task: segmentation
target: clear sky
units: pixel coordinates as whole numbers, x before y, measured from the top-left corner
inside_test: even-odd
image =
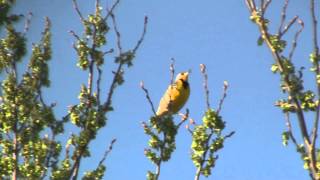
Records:
[[[143,93],[138,84],[142,79],[156,105],[170,82],[169,66],[172,56],[176,59],[176,71],[193,70],[190,77],[191,95],[186,107],[190,108],[190,115],[199,122],[205,109],[205,103],[199,64],[203,63],[207,65],[208,72],[211,104],[216,107],[222,91],[223,80],[227,80],[231,86],[221,114],[227,123],[226,133],[235,130],[236,134],[226,141],[224,149],[219,152],[219,159],[209,179],[230,180],[297,180],[308,179],[308,173],[303,168],[303,164],[291,143],[287,148],[282,145],[281,134],[285,129],[284,117],[280,110],[273,106],[276,100],[284,96],[279,89],[279,76],[271,74],[270,67],[273,62],[271,55],[265,46],[257,47],[258,29],[251,21],[244,0],[215,1],[209,0],[196,1],[192,0],[122,0],[116,12],[124,46],[129,48],[134,46],[142,31],[144,15],[149,15],[148,33],[134,61],[134,66],[125,73],[126,83],[116,91],[114,98],[114,112],[109,113],[107,126],[100,131],[98,137],[91,145],[92,157],[83,161],[81,171],[95,167],[112,138],[118,138],[113,150],[106,160],[107,171],[104,178],[114,180],[145,179],[147,170],[154,170],[154,165],[145,158],[143,152],[147,146],[148,138],[141,127],[141,122],[148,120],[152,113]],[[67,113],[67,106],[78,103],[77,98],[81,83],[87,83],[87,74],[76,68],[76,54],[72,47],[74,39],[67,31],[72,30],[78,33],[82,31],[78,16],[72,7],[72,0],[18,0],[15,12],[26,13],[30,10],[34,15],[28,35],[30,44],[39,40],[44,21],[43,17],[48,16],[52,21],[53,43],[53,58],[50,64],[50,74],[53,86],[45,91],[46,102],[57,102],[56,116],[60,117]],[[177,136],[177,148],[169,162],[163,164],[160,180],[194,179],[195,168],[190,158],[191,135],[182,127]],[[289,8],[290,15],[299,14],[305,22],[306,27],[298,47],[298,52],[294,57],[297,63],[310,67],[308,58],[311,48],[309,32],[310,26],[307,2],[296,0],[291,0]],[[278,27],[282,1],[274,1],[267,16],[276,20],[272,27]],[[108,57],[104,67],[103,92],[106,93],[111,75],[113,57]],[[93,12],[94,0],[79,0],[80,9],[85,14]],[[65,135],[60,138],[65,139],[75,130],[72,125],[68,125]],[[311,75],[305,75],[309,84],[313,80]]]

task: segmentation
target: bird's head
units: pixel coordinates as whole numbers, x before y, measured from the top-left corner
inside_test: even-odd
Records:
[[[188,80],[188,78],[189,72],[183,72],[179,73],[176,77],[176,81],[181,80],[184,82],[187,82]]]

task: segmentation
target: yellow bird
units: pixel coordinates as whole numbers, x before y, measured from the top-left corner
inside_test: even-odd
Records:
[[[177,75],[177,76],[174,83],[170,85],[161,99],[157,110],[156,115],[159,116],[170,114],[171,115],[177,113],[184,105],[187,101],[189,97],[190,93],[190,89],[188,81],[188,77],[189,73],[187,72],[182,72]]]

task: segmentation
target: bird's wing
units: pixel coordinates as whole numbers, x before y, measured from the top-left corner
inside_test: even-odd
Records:
[[[161,98],[158,109],[156,114],[159,115],[157,116],[163,115],[169,112],[169,106],[170,102],[175,101],[175,100],[177,97],[177,89],[175,84],[171,85],[170,84],[166,91],[162,98]]]

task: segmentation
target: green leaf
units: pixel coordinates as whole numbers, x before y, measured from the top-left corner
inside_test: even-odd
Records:
[[[263,40],[262,36],[259,36],[258,41],[257,39],[257,44],[258,46],[262,46],[264,42],[264,38]]]

